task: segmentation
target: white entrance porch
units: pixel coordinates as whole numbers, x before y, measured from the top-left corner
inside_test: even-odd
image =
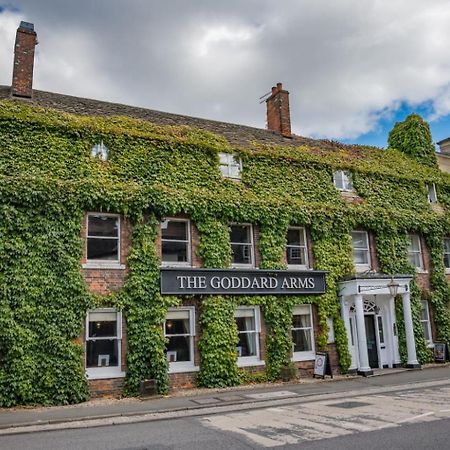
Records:
[[[349,349],[352,361],[349,370],[356,371],[360,374],[366,376],[373,374],[373,369],[382,368],[392,368],[400,366],[400,358],[398,344],[398,336],[395,309],[395,299],[391,292],[394,285],[398,295],[402,297],[406,340],[407,346],[407,367],[414,368],[421,368],[417,360],[411,311],[409,283],[412,277],[400,275],[395,277],[379,274],[373,275],[356,275],[339,284],[339,293],[341,300],[341,313],[347,332]]]

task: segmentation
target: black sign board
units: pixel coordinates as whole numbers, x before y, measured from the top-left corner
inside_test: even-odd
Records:
[[[213,294],[222,295],[226,294],[231,295],[239,294],[256,295],[286,295],[309,294],[324,294],[326,289],[325,271],[264,270],[254,269],[249,270],[227,269],[161,268],[161,293],[173,295],[209,295]]]
[[[434,351],[435,361],[438,362],[445,362],[447,358],[447,344],[444,342],[435,342],[434,345]]]

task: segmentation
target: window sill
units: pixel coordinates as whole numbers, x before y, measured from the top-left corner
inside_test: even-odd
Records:
[[[117,262],[97,262],[91,261],[82,264],[82,268],[85,269],[105,269],[122,270],[126,269],[126,266]]]
[[[308,361],[315,360],[315,353],[311,352],[299,352],[297,353],[298,354],[294,353],[291,359],[291,361],[296,362],[304,361]]]
[[[164,268],[177,267],[184,267],[188,268],[192,267],[192,264],[189,262],[161,262],[160,265],[160,267]]]
[[[117,368],[116,369],[110,368],[86,368],[86,377],[88,380],[110,379],[113,378],[124,378],[126,373]]]
[[[450,275],[450,268],[445,268],[445,273],[446,275]]]
[[[244,357],[242,358],[238,358],[237,365],[240,369],[242,367],[261,366],[265,366],[265,361],[257,359],[258,358],[249,357],[248,359]]]
[[[179,373],[198,372],[199,370],[199,366],[196,366],[192,364],[183,364],[177,365],[177,363],[169,363],[169,369],[168,373],[170,374],[175,373]]]
[[[356,273],[360,273],[370,271],[371,269],[370,265],[360,264],[355,264],[355,269]]]
[[[287,269],[290,270],[308,271],[314,270],[313,269],[304,265],[287,265]]]
[[[255,269],[255,266],[252,264],[233,264],[229,267],[232,269]]]
[[[418,274],[428,274],[428,270],[426,270],[422,268],[415,268],[415,272]]]

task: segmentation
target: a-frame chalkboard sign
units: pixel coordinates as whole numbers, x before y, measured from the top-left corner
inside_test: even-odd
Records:
[[[319,352],[315,354],[314,376],[325,378],[326,375],[333,377],[328,353],[324,352]]]

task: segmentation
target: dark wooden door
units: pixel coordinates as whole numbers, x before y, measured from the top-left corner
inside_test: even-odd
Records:
[[[379,366],[378,354],[376,337],[375,324],[375,315],[365,315],[365,324],[367,345],[369,364],[370,368],[378,368]]]

